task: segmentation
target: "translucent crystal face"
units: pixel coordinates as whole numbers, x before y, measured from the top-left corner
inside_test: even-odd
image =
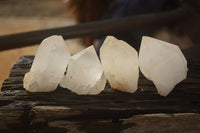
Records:
[[[139,70],[138,65],[138,55],[136,50],[125,42],[117,39],[111,36],[107,36],[107,37],[102,46],[100,49],[100,57],[105,75],[111,85],[111,87],[119,90],[132,93],[136,91],[138,87]]]
[[[150,80],[152,80],[156,87],[160,95],[165,96],[169,94],[172,91],[176,84],[177,84],[186,78],[187,74],[187,62],[184,56],[178,46],[162,41],[149,37],[143,36],[139,54],[139,66],[141,71],[144,75],[144,76]]]
[[[68,65],[67,72],[60,84],[62,87],[67,88],[72,91],[78,94],[84,95],[87,94],[98,94],[104,89],[106,81],[105,77],[103,73],[103,68],[102,70],[101,64],[95,50],[93,46],[91,46],[87,48],[73,56],[71,58]]]
[[[70,54],[67,49],[66,45],[62,37],[54,35],[54,36],[49,37],[42,41],[36,55],[31,68],[30,72],[25,75],[24,82],[24,88],[29,91],[32,92],[45,92],[52,91],[56,89],[63,76],[67,66],[69,58],[70,58]]]

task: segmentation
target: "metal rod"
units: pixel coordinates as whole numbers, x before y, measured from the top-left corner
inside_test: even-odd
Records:
[[[61,35],[66,39],[85,36],[90,35],[100,35],[113,33],[121,31],[130,29],[134,29],[144,27],[155,25],[160,25],[172,23],[184,18],[185,17],[187,13],[186,12],[183,8],[180,8],[175,10],[165,12],[148,14],[133,16],[117,19],[105,20],[82,24],[71,26],[70,26],[48,29],[33,31],[14,34],[0,36],[0,51],[9,49],[16,48],[38,44],[45,38],[52,35]]]

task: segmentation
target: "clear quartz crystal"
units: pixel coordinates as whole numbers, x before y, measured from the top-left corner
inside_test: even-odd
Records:
[[[105,75],[109,82],[112,88],[113,88],[126,92],[133,93],[137,90],[138,86],[139,71],[138,64],[138,54],[136,50],[124,41],[120,40],[117,39],[112,36],[107,36],[107,37],[104,42],[100,49],[100,57],[104,71]]]
[[[61,36],[54,35],[44,39],[40,45],[32,65],[30,72],[26,73],[25,77],[24,78],[24,83],[23,85],[26,90],[32,92],[47,92],[52,91],[56,89],[63,76],[67,66],[69,58],[70,58],[70,54],[67,49],[65,42]]]
[[[104,89],[106,81],[106,79],[103,73],[103,70],[100,62],[95,50],[93,46],[91,46],[87,48],[76,54],[70,58],[66,74],[62,80],[60,84],[61,87],[66,88],[67,88],[73,92],[74,92],[80,95],[93,94],[91,95],[98,94]]]
[[[172,91],[176,84],[177,84],[186,78],[187,74],[187,62],[184,56],[178,46],[162,41],[149,37],[143,36],[139,54],[139,66],[141,71],[147,79],[152,80],[155,85],[157,89],[159,94],[163,96],[166,96]]]

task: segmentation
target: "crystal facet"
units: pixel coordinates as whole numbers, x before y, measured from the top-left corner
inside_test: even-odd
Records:
[[[103,73],[103,68],[102,70],[101,64],[95,50],[93,46],[91,46],[87,48],[76,54],[70,58],[66,74],[62,80],[60,84],[61,87],[66,88],[67,88],[73,92],[74,92],[80,95],[93,94],[91,95],[98,94],[104,89],[106,81],[106,79]]]
[[[43,40],[41,44],[40,45],[32,65],[30,72],[26,73],[25,77],[24,78],[24,83],[23,85],[26,90],[32,92],[47,92],[52,91],[56,89],[63,76],[67,66],[69,58],[70,58],[70,54],[67,49],[66,45],[62,37],[63,36],[58,36],[54,35]]]
[[[176,84],[177,84],[186,78],[187,74],[187,62],[184,56],[178,46],[162,41],[149,37],[143,36],[139,54],[139,66],[141,71],[147,79],[152,80],[155,85],[157,89],[159,94],[163,96],[166,96],[172,91]]]
[[[136,50],[128,44],[125,42],[121,40],[119,40],[111,36],[107,36],[107,37],[104,42],[100,49],[100,57],[105,75],[109,82],[112,88],[113,88],[126,92],[134,93],[137,90],[138,86],[139,71],[138,64],[138,54]]]

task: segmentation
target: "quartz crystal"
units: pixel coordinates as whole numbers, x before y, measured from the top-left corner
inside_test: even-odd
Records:
[[[119,40],[111,36],[107,36],[107,37],[104,42],[100,49],[100,57],[105,75],[109,82],[112,88],[118,89],[118,90],[126,92],[133,93],[137,90],[138,86],[139,71],[138,64],[138,54],[136,50],[128,44],[125,42],[121,40]]]
[[[91,95],[98,94],[104,89],[106,81],[106,79],[103,73],[103,70],[100,62],[95,50],[93,46],[91,46],[87,48],[76,54],[70,58],[66,74],[62,80],[60,84],[61,87],[66,88],[67,88],[73,92],[74,92],[80,95],[93,94]]]
[[[162,41],[149,37],[143,36],[139,54],[139,66],[141,71],[147,79],[152,80],[156,87],[159,94],[163,96],[166,96],[172,91],[176,84],[177,84],[186,78],[187,74],[187,62],[184,56],[178,46]]]
[[[30,72],[26,73],[24,80],[24,84],[23,85],[26,90],[32,92],[47,92],[52,91],[56,89],[63,76],[67,66],[69,58],[70,58],[70,54],[67,49],[66,45],[62,37],[63,36],[60,36],[54,35],[43,40],[41,44],[40,45],[32,65]]]

